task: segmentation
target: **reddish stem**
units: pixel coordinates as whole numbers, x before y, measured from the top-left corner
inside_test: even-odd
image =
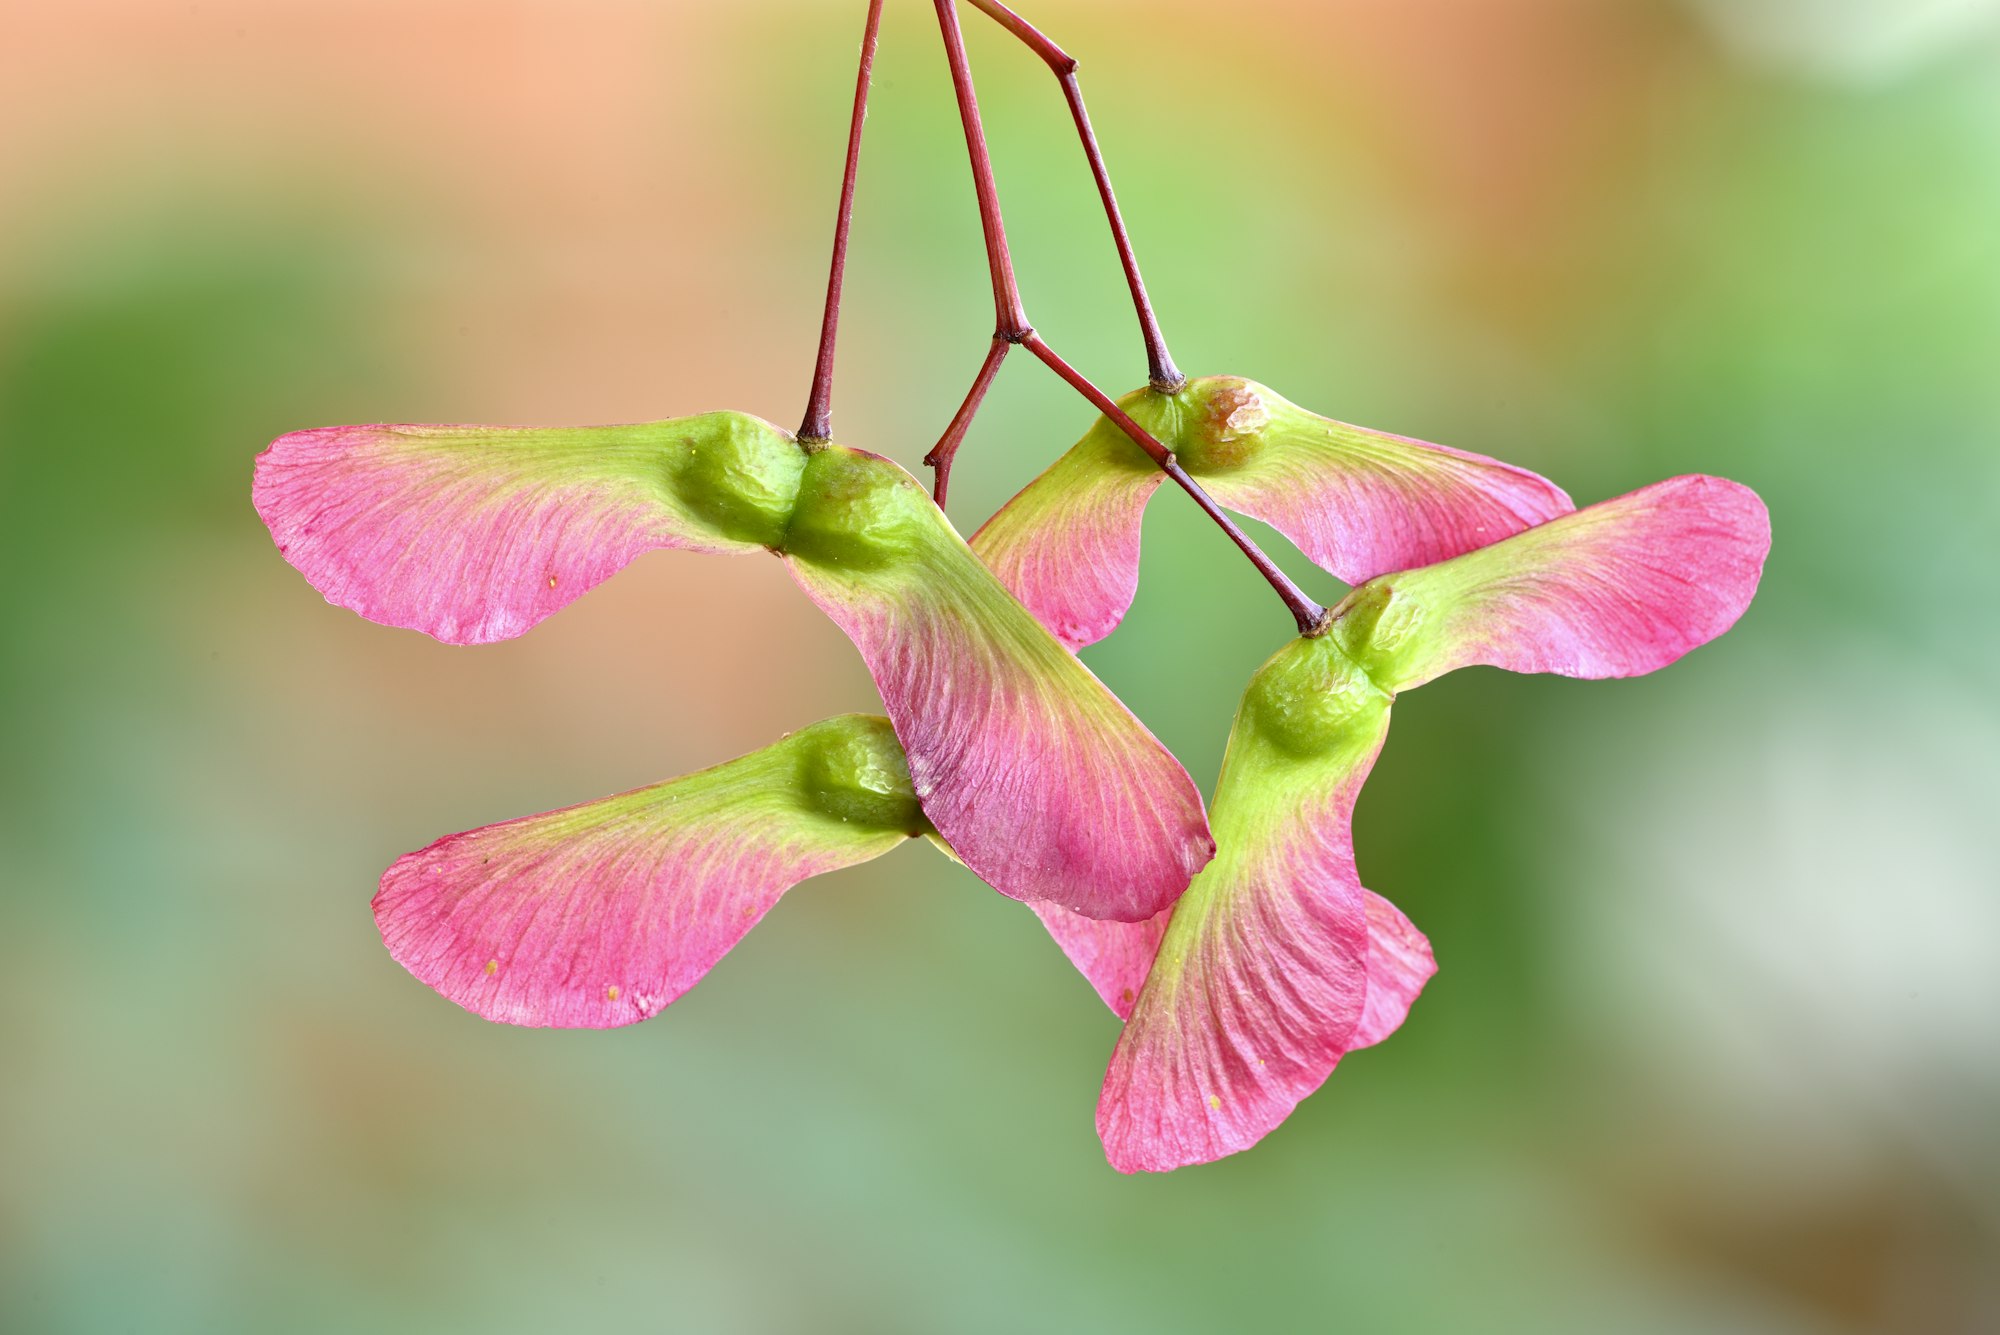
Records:
[[[998,196],[954,0],[935,0],[968,148],[993,280],[997,325],[994,344],[973,387],[932,457],[942,456],[946,470],[1009,344],[1021,343],[1115,423],[1189,495],[1247,557],[1287,605],[1302,634],[1317,634],[1329,623],[1327,610],[1302,592],[1180,466],[1173,453],[1122,410],[1118,405],[1045,343],[1027,322],[1001,220]],[[1035,31],[1005,7],[994,15],[1018,35]]]
[[[1000,24],[1038,55],[1057,77],[1091,169],[1119,255],[1147,351],[1151,384],[1165,393],[1176,393],[1187,381],[1171,358],[1142,276],[1080,88],[1077,76],[1078,61],[1000,0],[970,0],[973,5]]]
[[[831,396],[836,341],[855,187],[874,60],[877,48],[883,0],[870,0],[861,48],[819,345],[807,409],[798,435],[802,440],[825,441],[831,434]]]
[[[997,337],[991,341],[985,358],[963,402],[945,432],[922,462],[935,470],[934,499],[939,507],[945,506],[950,471],[955,455],[1005,357],[1014,345],[1005,339]]]
[[[950,69],[974,180],[993,288],[996,324],[995,338],[1017,343],[1030,329],[1010,256],[991,161],[954,0],[934,0]]]
[[[1302,635],[1319,634],[1328,622],[1328,610],[1304,593],[1213,500],[1179,463],[1172,451],[1149,433],[1091,381],[1048,346],[1038,335],[1031,332],[1023,341],[1023,346],[1085,397],[1153,459],[1164,472],[1194,500],[1248,558],[1285,603]]]

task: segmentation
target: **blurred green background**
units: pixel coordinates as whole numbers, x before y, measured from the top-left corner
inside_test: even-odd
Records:
[[[615,422],[734,406],[792,425],[803,407],[861,4],[80,0],[0,9],[0,1328],[21,1332],[266,1330],[1970,1332],[2000,1328],[2000,880],[1991,854],[2000,790],[2000,9],[1989,0],[1034,1],[1030,13],[1075,52],[1175,354],[1190,373],[1245,373],[1324,413],[1517,460],[1592,501],[1679,471],[1727,473],[1769,500],[1777,542],[1760,598],[1735,633],[1655,678],[1607,684],[1465,672],[1409,698],[1357,818],[1362,873],[1432,935],[1443,970],[1392,1043],[1358,1055],[1254,1153],[1164,1177],[1123,1179],[1103,1163],[1091,1111],[1116,1024],[1022,910],[920,848],[804,888],[660,1020],[608,1034],[488,1026],[424,990],[382,952],[366,906],[381,867],[441,834],[713,764],[874,695],[851,649],[771,563],[655,555],[520,642],[455,650],[329,608],[280,560],[248,505],[251,457],[283,430],[348,421]],[[837,404],[841,436],[915,465],[963,393],[991,328],[977,224],[929,6],[890,4],[863,175]],[[1008,217],[1036,325],[1108,388],[1143,379],[1136,336],[1088,179],[1046,70],[967,16]],[[1135,616],[1088,659],[1208,785],[1242,681],[1289,633],[1282,611],[1190,506],[1162,497]],[[1088,409],[1026,358],[1012,361],[963,453],[951,511],[965,532],[1083,430]]]

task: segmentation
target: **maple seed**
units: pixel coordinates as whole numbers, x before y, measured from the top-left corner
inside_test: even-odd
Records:
[[[1653,672],[1726,631],[1752,599],[1769,542],[1768,516],[1754,492],[1719,478],[1692,476],[1671,479],[1555,519],[1483,549],[1366,583],[1335,611],[1328,633],[1287,644],[1253,676],[1230,737],[1212,811],[1219,852],[1163,922],[1079,924],[1044,912],[1043,921],[1103,997],[1143,979],[1107,1072],[1097,1120],[1109,1159],[1122,1171],[1161,1171],[1230,1154],[1254,1144],[1329,1076],[1345,1053],[1379,1042],[1398,1027],[1436,965],[1425,939],[1396,908],[1360,885],[1351,836],[1352,806],[1388,730],[1392,695],[1471,664],[1590,678]],[[1244,1051],[1266,1052],[1251,1069],[1241,1064]]]

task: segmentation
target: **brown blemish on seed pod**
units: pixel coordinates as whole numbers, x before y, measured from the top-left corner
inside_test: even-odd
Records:
[[[1209,385],[1181,452],[1189,468],[1204,472],[1218,472],[1242,466],[1253,458],[1261,446],[1262,434],[1270,421],[1270,411],[1251,383],[1232,378],[1217,380]]]

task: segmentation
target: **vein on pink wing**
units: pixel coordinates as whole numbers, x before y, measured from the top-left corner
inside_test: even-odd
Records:
[[[1037,902],[1031,905],[1041,922],[1075,968],[1121,1020],[1129,1018],[1173,911],[1171,906],[1151,918],[1134,923],[1091,919],[1051,903]]]
[[[1120,1020],[1128,1019],[1164,936],[1172,908],[1138,924],[1090,919],[1047,902],[1030,905],[1067,958]],[[1412,1003],[1436,968],[1427,940],[1391,902],[1363,888],[1369,930],[1368,991],[1364,1016],[1356,1032],[1353,1047],[1373,1046],[1399,1027]]]
[[[1363,890],[1369,930],[1368,988],[1363,1015],[1349,1041],[1350,1051],[1378,1044],[1400,1028],[1415,1000],[1437,969],[1429,941],[1392,902],[1372,892]]]
[[[1104,639],[1122,620],[1137,593],[1143,513],[1166,475],[1110,421],[1100,416],[1081,440],[998,511],[971,537],[970,546],[1009,590],[1066,647],[1077,649]],[[1175,399],[1143,389],[1120,399],[1120,406],[1163,440],[1172,440]]]

